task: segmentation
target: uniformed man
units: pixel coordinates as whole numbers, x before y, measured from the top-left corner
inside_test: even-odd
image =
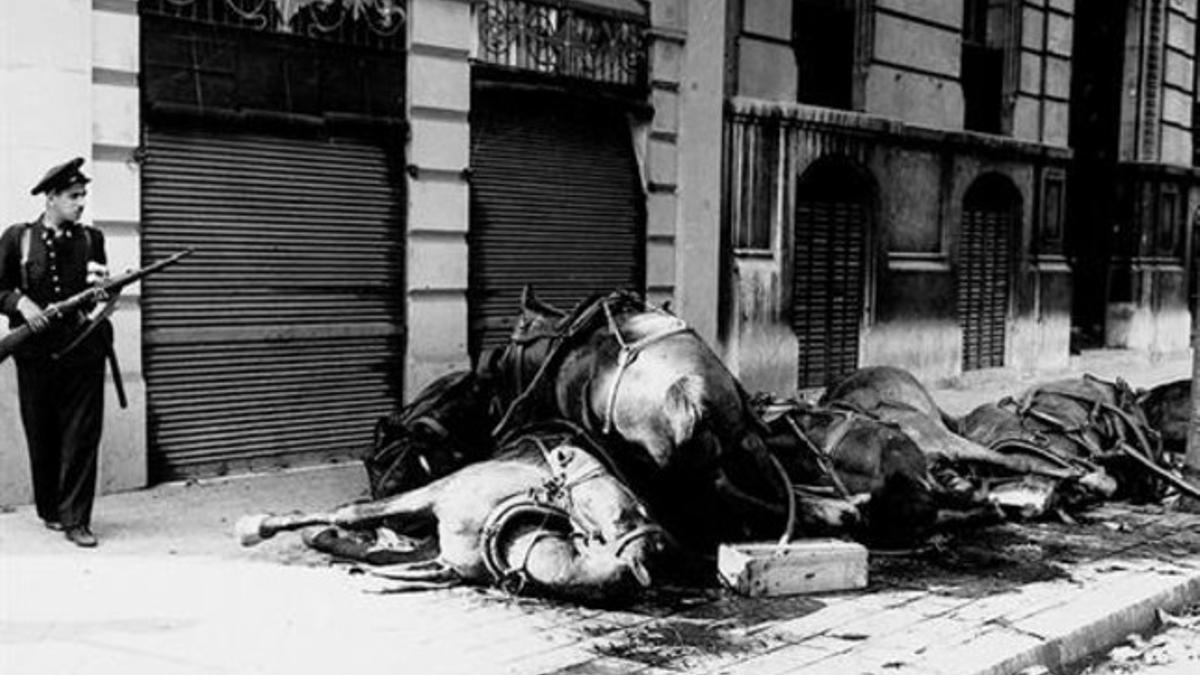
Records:
[[[79,334],[86,317],[79,315],[49,319],[43,309],[83,290],[107,276],[105,242],[100,230],[80,224],[90,179],[81,172],[82,157],[51,168],[30,192],[45,195],[44,214],[31,222],[12,225],[0,235],[0,311],[7,315],[13,328],[27,323],[37,335],[24,342],[13,355],[16,364],[20,410],[29,453],[36,509],[47,528],[63,531],[67,539],[80,547],[94,547],[98,543],[90,528],[97,473],[98,449],[102,430],[104,367],[111,331],[95,330],[70,351],[63,351]]]

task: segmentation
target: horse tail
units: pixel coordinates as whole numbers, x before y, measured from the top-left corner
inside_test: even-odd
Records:
[[[664,408],[671,430],[673,443],[678,447],[693,439],[699,426],[709,413],[704,378],[695,374],[689,374],[681,377],[671,384],[666,393]]]

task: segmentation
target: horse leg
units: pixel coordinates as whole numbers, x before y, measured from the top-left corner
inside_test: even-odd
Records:
[[[434,508],[441,493],[452,475],[416,489],[387,498],[366,502],[348,504],[337,509],[332,514],[331,523],[349,529],[362,529],[380,524],[385,520],[395,519],[400,520],[424,521],[434,518]]]
[[[429,560],[375,567],[366,571],[373,576],[395,580],[429,582],[462,582],[462,577],[453,568],[440,559]]]
[[[370,575],[390,582],[373,590],[377,593],[394,593],[444,589],[464,584],[466,580],[455,570],[444,562],[436,559],[425,561],[399,564],[373,568],[366,570]]]

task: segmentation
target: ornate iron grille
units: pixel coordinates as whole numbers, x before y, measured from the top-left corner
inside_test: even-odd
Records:
[[[647,18],[630,13],[586,8],[560,0],[483,0],[477,4],[479,35],[479,60],[489,64],[521,70],[625,86],[645,87],[647,83]]]
[[[342,44],[403,52],[406,36],[402,30],[405,20],[404,0],[141,0],[139,6],[142,14],[180,19],[212,25],[265,32],[287,34]]]

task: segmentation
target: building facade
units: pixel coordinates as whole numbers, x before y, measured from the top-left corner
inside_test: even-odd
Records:
[[[1070,334],[1071,276],[1063,248],[1066,177],[1070,167],[1069,124],[1074,5],[1070,0],[931,2],[896,0],[734,2],[730,9],[731,95],[726,124],[732,291],[727,312],[731,353],[748,387],[781,391],[820,387],[860,366],[886,363],[907,368],[923,379],[942,378],[981,368],[1046,369],[1066,364]]]
[[[630,286],[674,307],[711,341],[716,339],[721,186],[720,143],[681,144],[681,137],[716,139],[722,134],[724,6],[718,1],[540,0],[53,0],[3,4],[0,86],[6,101],[0,133],[0,216],[6,223],[29,219],[41,212],[27,185],[51,164],[82,154],[94,179],[87,217],[108,234],[113,269],[135,268],[191,245],[196,253],[125,295],[114,319],[130,407],[109,406],[101,454],[102,493],[163,481],[356,458],[370,445],[374,421],[443,372],[469,367],[478,352],[507,335],[522,284],[532,281],[541,298],[564,305],[595,289]],[[30,498],[11,364],[0,368],[0,503],[21,503]]]
[[[1073,196],[1068,225],[1068,252],[1075,263],[1077,289],[1074,301],[1074,323],[1087,343],[1165,352],[1187,349],[1190,330],[1189,308],[1196,311],[1196,218],[1200,180],[1196,151],[1197,3],[1193,0],[1140,0],[1126,3],[1077,3],[1076,77],[1072,89],[1071,139],[1075,156],[1069,193]]]
[[[612,286],[633,287],[681,315],[724,356],[749,389],[781,392],[818,387],[858,366],[892,363],[929,380],[994,366],[1031,371],[1065,366],[1073,340],[1164,351],[1186,346],[1197,196],[1194,168],[1196,0],[1083,3],[1066,0],[43,0],[0,3],[0,222],[28,220],[41,210],[27,188],[47,166],[81,154],[94,178],[87,218],[107,232],[113,269],[142,266],[189,245],[195,254],[125,294],[114,318],[130,407],[107,411],[100,488],[107,493],[160,481],[350,459],[370,445],[373,422],[442,373],[461,369],[507,334],[524,283],[557,305]],[[30,500],[11,364],[0,365],[0,504]]]

